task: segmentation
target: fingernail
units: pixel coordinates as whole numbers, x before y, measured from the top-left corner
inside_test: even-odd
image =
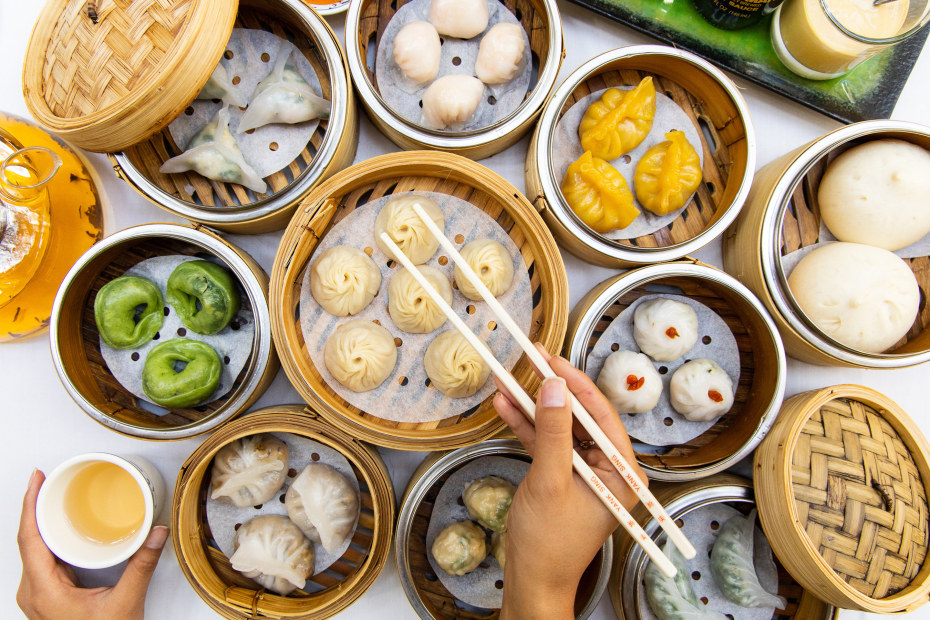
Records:
[[[539,401],[541,406],[553,408],[565,407],[566,401],[566,383],[564,379],[560,377],[552,377],[546,379],[542,384],[540,391],[540,396]]]
[[[28,482],[28,486],[31,486],[35,481],[37,477],[38,473],[38,469],[34,467],[31,474]]]
[[[145,547],[152,549],[161,549],[164,545],[168,536],[169,530],[166,526],[158,525],[153,528],[145,543]]]

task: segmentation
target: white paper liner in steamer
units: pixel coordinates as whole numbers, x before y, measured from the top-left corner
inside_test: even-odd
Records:
[[[239,78],[239,83],[233,86],[246,100],[251,101],[257,85],[271,72],[278,54],[291,54],[290,60],[315,93],[322,96],[322,88],[318,77],[307,59],[292,43],[272,33],[262,30],[234,28],[226,48],[233,58],[223,57],[222,62],[230,79]],[[270,124],[242,134],[237,131],[244,110],[230,104],[230,130],[237,142],[245,160],[262,179],[289,166],[304,150],[319,125],[318,119],[296,124]],[[167,127],[177,146],[184,149],[193,136],[209,123],[224,104],[209,100],[194,100],[189,107],[193,114],[182,113]],[[262,54],[267,54],[268,61],[262,59]]]
[[[127,270],[123,275],[142,277],[155,283],[161,292],[167,314],[158,333],[159,337],[150,341],[135,349],[115,349],[99,339],[100,351],[109,370],[121,385],[141,400],[140,405],[159,416],[169,411],[150,401],[142,389],[142,372],[148,353],[157,345],[172,339],[183,337],[205,343],[214,348],[220,358],[222,366],[220,381],[214,393],[196,406],[204,405],[220,398],[231,390],[236,378],[245,366],[251,352],[254,333],[254,318],[248,297],[237,282],[241,301],[239,311],[226,327],[216,334],[208,335],[199,334],[187,328],[166,298],[166,286],[168,278],[177,266],[185,262],[205,259],[187,255],[170,255],[154,257],[140,262]],[[238,325],[237,330],[232,327],[233,323]],[[213,260],[218,264],[223,265],[219,260]]]
[[[300,303],[300,325],[311,360],[325,382],[341,397],[353,406],[386,420],[417,423],[440,420],[460,414],[481,403],[497,389],[491,379],[473,396],[458,399],[447,397],[435,387],[427,387],[423,360],[428,344],[441,333],[454,328],[448,321],[428,335],[407,333],[394,326],[387,309],[389,280],[403,267],[392,262],[393,268],[388,267],[389,259],[375,243],[373,222],[386,202],[405,194],[393,194],[372,201],[356,209],[335,224],[321,240],[304,275]],[[337,381],[324,364],[324,349],[326,341],[339,326],[356,319],[376,320],[402,342],[394,370],[380,386],[367,392],[353,392]],[[364,250],[370,248],[372,257],[382,274],[381,286],[374,300],[356,316],[336,317],[326,312],[311,296],[309,281],[310,267],[323,252],[338,245],[347,245]],[[510,288],[497,299],[525,333],[529,333],[532,317],[532,291],[528,271],[518,248],[503,228],[485,212],[465,200],[436,192],[412,192],[433,199],[445,215],[445,234],[460,251],[464,245],[475,239],[490,238],[503,244],[514,262],[514,278]],[[522,350],[504,327],[490,330],[488,324],[498,319],[483,301],[471,301],[453,287],[453,309],[474,332],[485,341],[494,355],[507,369],[511,369],[522,355]],[[452,283],[454,264],[440,248],[426,264],[440,270]],[[440,257],[447,257],[446,265],[440,264]],[[464,238],[461,244],[456,241],[459,234]],[[401,386],[401,377],[407,378],[406,384]]]
[[[682,108],[670,98],[656,91],[656,113],[651,130],[642,143],[618,159],[608,162],[619,171],[626,181],[633,195],[634,202],[641,213],[628,227],[604,233],[595,233],[612,240],[624,240],[651,234],[671,224],[689,204],[693,196],[689,198],[681,208],[662,216],[654,214],[643,207],[636,198],[634,179],[636,166],[649,148],[667,140],[664,135],[673,130],[682,130],[688,141],[695,149],[700,159],[702,168],[704,159],[703,144],[700,132]],[[592,93],[576,102],[557,123],[552,148],[552,169],[560,187],[569,166],[585,153],[581,146],[578,128],[586,111],[607,89],[602,89]],[[631,90],[631,88],[621,88],[618,90]]]
[[[502,588],[497,588],[497,582],[502,581],[505,574],[491,552],[490,534],[487,538],[487,548],[489,555],[476,570],[462,576],[451,576],[439,567],[431,552],[433,542],[442,529],[455,522],[473,520],[461,500],[465,488],[471,481],[492,475],[511,482],[516,488],[529,471],[530,463],[519,459],[495,456],[486,456],[471,461],[452,474],[443,484],[434,502],[427,531],[426,544],[429,563],[440,581],[453,596],[470,605],[488,609],[499,609],[502,604]]]
[[[710,551],[723,524],[733,516],[743,516],[741,512],[723,502],[715,502],[700,507],[682,516],[681,530],[697,550],[696,558],[686,561],[687,572],[692,575],[691,585],[698,598],[707,597],[707,609],[726,614],[739,620],[771,620],[775,611],[774,607],[750,609],[739,606],[726,599],[717,586],[710,569]],[[771,593],[777,592],[778,584],[777,569],[773,561],[770,544],[758,526],[758,519],[754,527],[753,554],[757,577],[765,590]],[[646,600],[644,583],[642,579],[637,585],[638,608],[641,620],[658,620]]]
[[[489,10],[489,25],[484,32],[470,39],[461,39],[440,35],[442,43],[440,65],[437,78],[454,74],[464,74],[473,76],[481,40],[491,27],[498,23],[505,22],[520,25],[525,44],[522,68],[511,81],[497,85],[485,85],[485,93],[473,115],[463,125],[440,130],[446,132],[476,131],[488,127],[506,118],[520,106],[529,88],[532,77],[532,53],[529,40],[523,27],[513,14],[497,0],[488,0]],[[391,19],[381,37],[375,60],[375,72],[381,97],[393,111],[411,123],[421,124],[422,98],[429,84],[418,87],[407,78],[393,60],[393,40],[402,27],[413,20],[429,21],[430,0],[413,0],[400,8]],[[458,65],[452,64],[456,57],[460,61]],[[496,100],[492,106],[489,96]]]
[[[284,484],[275,497],[258,508],[254,507],[239,508],[227,498],[211,499],[212,483],[207,493],[206,513],[208,524],[214,540],[219,548],[226,556],[231,558],[234,552],[234,539],[237,526],[253,518],[264,515],[280,515],[287,516],[284,497],[294,478],[287,476]],[[348,460],[336,450],[313,440],[289,433],[270,433],[288,445],[288,467],[299,475],[308,464],[315,463],[322,463],[330,466],[346,477],[360,498],[360,487],[356,476]],[[357,525],[357,519],[351,533],[336,552],[328,553],[321,544],[313,543],[315,561],[313,575],[320,574],[341,558],[349,547]],[[312,592],[320,588],[309,583],[303,589]]]
[[[633,336],[633,318],[636,307],[643,302],[657,298],[666,298],[687,304],[694,310],[698,320],[698,337],[694,346],[679,359],[668,362],[653,362],[654,367],[659,370],[663,385],[663,392],[655,409],[650,412],[619,415],[629,435],[644,443],[655,446],[679,445],[698,437],[714,425],[718,419],[696,422],[688,420],[672,408],[669,397],[669,385],[674,372],[688,360],[707,358],[717,362],[732,380],[735,392],[739,382],[740,370],[739,348],[732,332],[720,316],[710,308],[686,296],[663,293],[643,296],[634,302],[614,319],[603,333],[587,358],[585,372],[592,380],[596,380],[607,357],[613,352],[612,345],[617,343],[620,349],[641,352]],[[703,342],[704,337],[711,337],[708,345]],[[667,425],[666,419],[671,419],[671,424]],[[663,375],[661,368],[668,370]]]

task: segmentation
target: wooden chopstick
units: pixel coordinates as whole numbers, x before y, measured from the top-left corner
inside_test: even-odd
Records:
[[[395,259],[407,269],[428,295],[488,365],[494,374],[505,386],[531,420],[535,422],[535,404],[515,379],[492,354],[485,343],[475,335],[422,274],[419,270],[393,241],[388,234],[383,232],[380,237]],[[678,570],[645,532],[603,482],[577,452],[573,450],[572,462],[575,470],[609,510],[664,574],[670,578],[674,577]]]
[[[695,558],[696,550],[664,508],[654,496],[622,455],[576,397],[571,393],[572,410],[575,416],[616,469],[657,521],[673,543],[687,559]],[[512,318],[485,285],[443,232],[426,213],[420,205],[414,204],[413,209],[426,226],[450,256],[469,282],[479,293],[497,317],[499,322],[504,325],[532,362],[545,378],[557,376],[547,362]]]

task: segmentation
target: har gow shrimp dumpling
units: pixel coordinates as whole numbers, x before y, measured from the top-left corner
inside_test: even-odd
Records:
[[[440,568],[450,575],[457,576],[464,575],[476,569],[488,555],[485,532],[476,524],[470,521],[451,523],[437,535],[432,545],[431,550],[433,557]]]
[[[595,383],[619,413],[644,413],[656,407],[663,391],[662,379],[650,359],[644,354],[626,350],[612,352],[606,359]]]
[[[359,499],[356,491],[344,475],[329,465],[318,463],[311,463],[293,480],[285,496],[285,506],[289,517],[310,540],[320,543],[330,553],[337,552],[354,530],[359,514]]]
[[[327,369],[345,387],[356,392],[369,391],[381,385],[392,373],[397,361],[397,352],[395,342],[389,331],[383,327],[369,321],[357,319],[340,326],[328,339],[324,348],[324,362]]]
[[[435,253],[440,243],[432,234],[414,210],[413,205],[420,205],[441,231],[445,226],[445,218],[442,211],[435,201],[425,197],[414,195],[408,195],[393,199],[386,204],[378,214],[375,221],[375,240],[382,252],[390,258],[394,258],[391,252],[381,239],[381,233],[386,232],[391,239],[414,264],[426,263]]]
[[[430,21],[440,34],[463,39],[469,39],[481,33],[487,28],[490,18],[488,0],[431,0],[429,14]]]
[[[837,242],[816,249],[802,259],[787,278],[790,290],[804,314],[826,335],[851,348],[870,353],[884,352],[905,336],[913,324],[919,310],[920,291],[914,274],[903,260],[887,250],[860,244]]]
[[[429,333],[440,327],[447,320],[446,316],[406,268],[400,270],[392,277],[389,287],[388,311],[392,320],[397,328],[410,333]],[[451,285],[445,275],[437,269],[422,264],[418,269],[448,304],[452,304],[452,290]]]
[[[457,330],[449,330],[441,334],[428,345],[424,359],[424,365],[427,376],[435,387],[451,398],[463,398],[473,395],[484,386],[488,379],[490,370],[480,355]]]
[[[569,165],[561,186],[563,195],[570,208],[584,223],[598,233],[606,233],[614,230],[626,228],[639,216],[640,212],[634,204],[633,197],[623,176],[610,164],[587,151],[576,161]]]
[[[633,149],[643,141],[651,130],[656,110],[656,93],[652,78],[647,76],[635,88],[625,91],[614,88],[607,89],[586,111],[579,126],[579,135],[582,148],[597,157],[610,162]]]
[[[702,173],[699,156],[682,131],[675,130],[665,134],[667,140],[652,147],[645,153],[636,166],[634,178],[634,186],[637,199],[642,206],[657,215],[666,215],[684,206],[698,187],[702,178]]]
[[[369,305],[379,290],[381,279],[380,271],[372,259],[362,250],[348,246],[336,246],[323,253],[311,267],[310,278],[311,294],[324,310],[336,316],[344,316],[356,314]]]
[[[252,579],[267,589],[284,596],[305,585],[306,581],[313,573],[315,557],[312,544],[291,520],[282,515],[262,515],[247,521],[236,532],[234,540],[235,551],[230,560],[233,569]]]
[[[241,438],[230,443],[219,450],[214,458],[211,477],[211,499],[217,499],[223,497],[229,498],[237,507],[242,508],[263,504],[274,497],[284,484],[288,468],[288,447],[284,442],[269,434],[256,434]]]
[[[523,27],[517,24],[506,22],[502,22],[493,26],[484,36],[481,41],[475,67],[475,74],[483,82],[490,85],[501,84],[511,81],[521,69],[523,61],[525,46],[525,37]]]
[[[654,298],[639,304],[634,312],[633,325],[633,336],[637,344],[644,353],[656,361],[672,361],[679,358],[690,350],[697,341],[698,331],[698,320],[694,311],[688,304],[665,298]]]
[[[433,82],[423,94],[421,122],[425,127],[435,130],[442,130],[456,127],[465,123],[472,117],[483,97],[485,86],[480,80],[470,75],[455,74],[441,77]]]
[[[417,85],[425,85],[434,79],[438,75],[441,56],[441,46],[438,32],[432,23],[420,20],[407,23],[400,29],[393,41],[393,58],[403,74]]]
[[[842,241],[873,245],[893,252],[914,243],[930,232],[930,152],[914,144],[901,140],[887,139],[871,141],[849,149],[836,158],[827,168],[818,188],[819,209],[825,225],[836,238]]]
[[[704,358],[688,361],[675,371],[670,382],[670,403],[675,410],[690,421],[707,421],[715,419],[723,415],[732,407],[734,400],[733,384],[728,374],[713,360]]]
[[[500,243],[491,239],[476,239],[465,245],[460,252],[462,256],[481,281],[495,297],[500,296],[510,288],[514,275],[514,267],[512,258],[506,248]],[[483,299],[476,288],[471,285],[460,268],[456,266],[454,270],[454,278],[460,292],[468,299],[479,301]]]

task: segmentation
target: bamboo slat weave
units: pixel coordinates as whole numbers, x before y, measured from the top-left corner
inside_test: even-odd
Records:
[[[880,413],[865,403],[847,399],[835,399],[824,404],[804,425],[792,458],[792,488],[801,527],[827,563],[851,586],[868,597],[881,599],[907,588],[918,574],[928,552],[928,507],[924,481],[910,452],[897,432]]]

